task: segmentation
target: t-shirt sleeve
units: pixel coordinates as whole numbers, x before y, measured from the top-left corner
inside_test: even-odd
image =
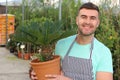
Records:
[[[101,50],[102,54],[101,56],[100,54],[101,58],[99,61],[99,63],[97,67],[97,71],[109,72],[113,73],[113,67],[112,60],[112,56],[110,51],[107,47],[107,49],[102,51],[104,51],[103,53]]]
[[[64,44],[65,44],[63,40],[59,40],[56,44],[55,49],[55,53],[56,55],[60,55],[62,59],[64,56],[65,51],[64,48],[65,47]]]
[[[65,55],[68,48],[67,46],[66,48],[66,44],[64,40],[59,40],[56,44],[55,49],[55,53],[56,55],[60,55],[62,59],[63,59]]]

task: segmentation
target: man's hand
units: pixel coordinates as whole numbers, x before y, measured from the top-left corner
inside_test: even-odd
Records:
[[[37,80],[39,78],[37,78],[35,73],[32,69],[31,73],[31,77],[30,75],[31,80]]]
[[[48,79],[46,80],[72,80],[70,78],[66,77],[63,75],[46,75],[44,76]]]
[[[48,79],[46,80],[72,80],[69,78],[64,76],[61,70],[61,75],[54,75],[48,74],[50,75],[46,75],[44,76]],[[32,69],[30,73],[31,77],[30,75],[31,80],[38,80],[38,77],[37,79],[36,74],[33,69]]]

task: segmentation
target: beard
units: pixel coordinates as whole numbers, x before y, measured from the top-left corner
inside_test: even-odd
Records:
[[[78,30],[78,34],[81,35],[85,36],[89,36],[95,33],[95,31],[88,34],[84,34],[81,30]]]

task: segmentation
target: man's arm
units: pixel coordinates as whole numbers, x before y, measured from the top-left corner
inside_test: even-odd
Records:
[[[109,72],[97,72],[96,76],[96,80],[113,80],[113,74]]]

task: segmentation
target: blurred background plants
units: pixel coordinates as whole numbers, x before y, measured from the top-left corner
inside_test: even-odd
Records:
[[[96,37],[107,46],[109,47],[112,53],[113,60],[114,74],[114,80],[120,80],[120,5],[115,5],[111,7],[110,2],[112,1],[110,0],[103,0],[102,4],[100,6],[99,4],[101,15],[100,17],[101,21],[100,25],[95,34]],[[33,0],[28,6],[28,4],[27,0],[24,1],[25,6],[24,14],[24,22],[21,21],[23,21],[22,18],[23,13],[22,12],[22,5],[19,7],[15,9],[13,8],[8,9],[9,13],[14,14],[16,17],[16,28],[20,27],[21,24],[30,27],[28,26],[31,22],[32,21],[36,21],[40,23],[44,23],[47,19],[48,20],[52,22],[56,22],[54,21],[59,20],[58,16],[59,10],[59,8],[54,5],[52,6],[44,4],[43,0],[38,0],[36,3],[36,0]],[[61,20],[64,28],[63,29],[64,31],[73,30],[73,33],[71,34],[75,34],[76,32],[76,28],[77,28],[75,20],[76,20],[77,10],[81,4],[82,3],[78,0],[77,4],[74,0],[63,0],[62,3],[62,16]],[[31,47],[36,49],[38,48],[34,46]],[[36,27],[35,25],[34,27]],[[30,5],[32,6],[29,6]],[[22,36],[21,37],[22,39]]]

